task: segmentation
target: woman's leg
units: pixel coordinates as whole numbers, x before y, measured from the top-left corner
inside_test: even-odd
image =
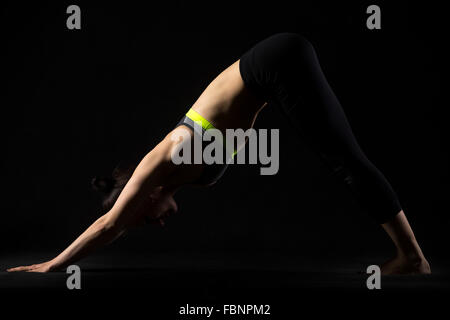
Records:
[[[426,274],[431,273],[430,266],[425,258],[403,211],[403,210],[389,221],[381,225],[391,238],[395,245],[397,250],[397,254],[395,258],[387,262],[380,267],[383,274],[398,274],[419,273]]]
[[[360,204],[388,233],[398,248],[398,257],[383,267],[385,273],[395,272],[400,273],[408,272],[427,273],[429,268],[405,216],[395,193],[384,175],[367,158],[355,139],[342,107],[328,83],[322,71],[313,46],[306,39],[294,34],[279,34],[261,42],[241,58],[244,72],[244,76],[250,73],[249,82],[255,87],[264,87],[268,100],[280,106],[283,112],[313,150],[315,150],[332,171],[334,175],[348,187]]]

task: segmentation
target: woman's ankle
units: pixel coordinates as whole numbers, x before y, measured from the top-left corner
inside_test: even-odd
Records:
[[[397,258],[408,262],[409,263],[415,264],[419,264],[425,261],[427,261],[426,260],[421,250],[417,250],[413,250],[407,251],[398,250],[397,253]]]

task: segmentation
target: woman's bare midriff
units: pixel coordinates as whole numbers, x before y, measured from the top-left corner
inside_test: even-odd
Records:
[[[266,103],[253,95],[245,86],[239,70],[239,60],[222,72],[219,76],[215,78],[203,92],[191,108],[196,111],[215,126],[219,130],[223,131],[228,128],[233,129],[241,128],[245,130],[252,127],[258,113]]]

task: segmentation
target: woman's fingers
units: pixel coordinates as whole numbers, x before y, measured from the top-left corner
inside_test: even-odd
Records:
[[[25,269],[27,267],[23,266],[19,266],[21,267],[10,268],[6,270],[9,272],[12,272],[21,271]]]
[[[34,265],[25,266],[21,266],[7,269],[7,272],[30,272],[36,270],[37,270],[43,266],[45,264],[32,264]]]
[[[13,272],[17,271],[18,268],[22,268],[20,267],[15,267],[13,268],[9,268],[5,271],[9,272]]]
[[[12,268],[7,269],[7,272],[49,272],[50,270],[50,266],[48,262],[45,263],[37,264],[36,264],[28,266],[23,266]]]
[[[7,272],[16,272],[25,271],[29,270],[32,266],[18,266],[20,267],[16,267],[7,269]]]

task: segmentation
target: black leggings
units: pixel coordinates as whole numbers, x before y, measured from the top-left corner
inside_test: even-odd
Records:
[[[396,215],[401,209],[398,199],[391,186],[384,176],[367,158],[356,141],[341,105],[330,87],[322,71],[313,47],[306,39],[296,34],[282,33],[270,37],[257,44],[240,58],[240,71],[246,86],[258,96],[268,102],[277,105],[311,148],[319,155],[338,178],[348,186],[362,207],[380,224],[386,222]]]

